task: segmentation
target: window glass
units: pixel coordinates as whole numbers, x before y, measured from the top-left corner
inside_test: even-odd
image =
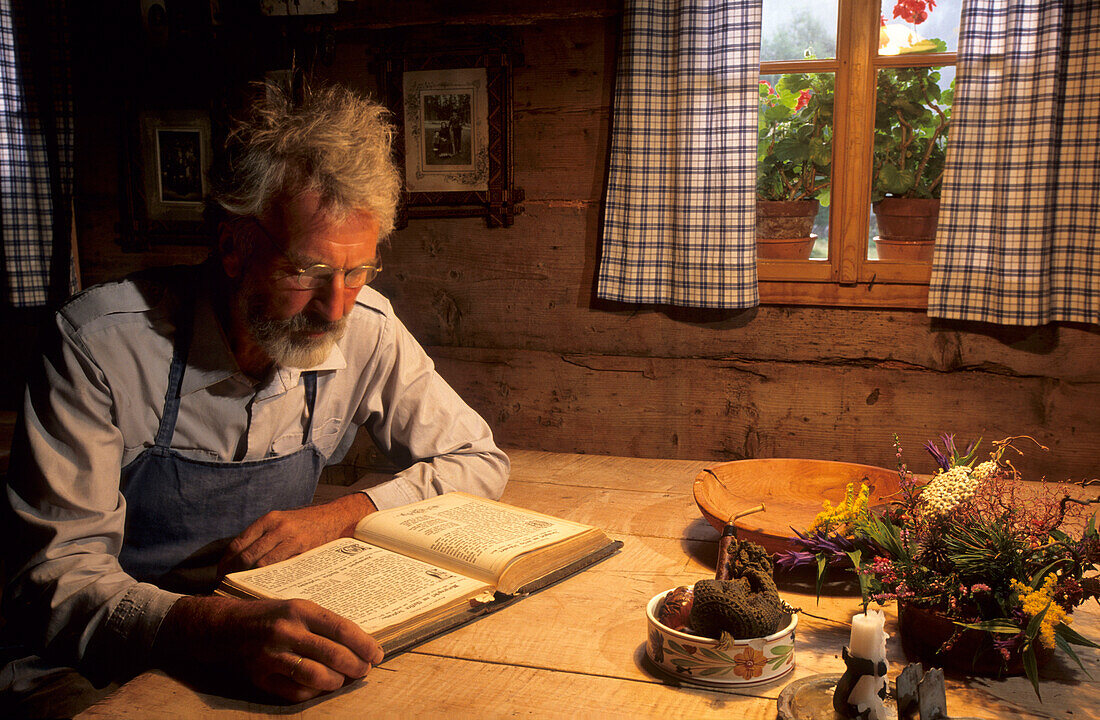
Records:
[[[879,55],[896,55],[926,52],[956,52],[957,46],[962,0],[881,0],[881,22]]]
[[[939,67],[912,67],[908,68],[885,68],[878,71],[871,185],[872,213],[869,234],[868,259],[925,261],[931,259],[931,242],[935,234],[954,87],[953,74],[949,81]]]
[[[778,259],[826,259],[828,255],[828,238],[832,151],[835,73],[792,72],[776,76],[762,77],[759,86],[759,120],[757,182],[757,235],[760,257]]]
[[[837,0],[789,0],[778,2],[769,0],[763,3],[761,34],[761,62],[792,60],[801,60],[808,55],[820,59],[835,58],[837,33]]]

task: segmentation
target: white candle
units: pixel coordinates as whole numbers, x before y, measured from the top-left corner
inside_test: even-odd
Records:
[[[880,610],[872,609],[853,616],[849,652],[852,657],[868,659],[875,663],[877,669],[878,663],[885,662],[887,635],[884,630],[884,615]],[[848,702],[856,706],[858,711],[862,712],[869,709],[868,720],[882,720],[886,717],[884,703],[877,693],[885,687],[886,677],[883,675],[878,677],[864,676],[859,679],[849,695]]]
[[[852,628],[849,649],[850,654],[854,657],[869,659],[876,663],[886,660],[886,634],[884,630],[885,617],[881,610],[875,609],[870,609],[865,613],[856,614],[852,619]]]

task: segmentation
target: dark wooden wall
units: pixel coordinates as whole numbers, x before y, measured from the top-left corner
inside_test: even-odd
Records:
[[[1051,449],[1038,462],[1026,459],[1021,467],[1056,479],[1096,477],[1100,426],[1100,335],[1093,327],[1058,325],[1027,329],[933,322],[923,312],[768,306],[737,314],[609,305],[593,299],[618,26],[615,2],[524,2],[495,14],[439,16],[430,3],[410,15],[371,13],[371,2],[341,9],[333,63],[318,69],[330,78],[370,92],[376,85],[369,65],[376,43],[395,31],[433,47],[478,20],[507,26],[522,49],[524,64],[515,71],[515,183],[527,193],[523,211],[512,228],[491,230],[479,219],[415,220],[393,236],[377,285],[436,361],[441,372],[488,421],[503,446],[572,452],[720,460],[776,456],[823,458],[893,466],[892,432],[900,435],[910,463],[921,472],[932,468],[921,443],[945,430],[968,439],[1030,434]],[[141,253],[122,253],[113,238],[111,182],[88,164],[80,168],[81,187],[93,191],[77,205],[85,282],[103,280],[151,263],[198,260],[202,250],[165,246]],[[369,453],[359,444],[347,461],[366,465]],[[110,156],[109,139],[97,154]]]

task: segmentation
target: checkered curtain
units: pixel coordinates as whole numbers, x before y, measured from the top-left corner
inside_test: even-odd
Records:
[[[4,281],[4,303],[17,308],[39,307],[62,300],[75,289],[75,271],[71,245],[73,140],[72,95],[69,71],[67,26],[64,0],[0,0],[0,231],[2,235],[2,270]]]
[[[969,0],[964,6],[952,124],[929,299],[929,316],[1027,326],[1059,321],[1100,323],[1100,3],[1093,0]]]
[[[755,235],[755,191],[761,0],[627,0],[624,13],[621,51],[615,91],[610,163],[597,290],[598,297],[621,302],[719,308],[742,308],[758,305]]]

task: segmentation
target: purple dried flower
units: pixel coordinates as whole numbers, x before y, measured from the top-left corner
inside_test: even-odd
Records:
[[[803,533],[792,527],[797,539],[793,541],[803,549],[778,553],[777,563],[785,569],[817,563],[817,556],[826,555],[828,564],[837,565],[850,563],[850,559],[847,553],[860,547],[850,539],[834,533],[825,533],[818,531]]]
[[[1007,636],[994,634],[990,634],[993,647],[1000,652],[1006,660],[1010,658],[1011,654],[1021,646],[1025,637],[1025,633],[1021,631],[1019,634]]]
[[[938,447],[934,441],[926,441],[925,447],[941,468],[945,471],[956,465],[969,465],[973,463],[976,449],[982,438],[968,444],[964,453],[960,454],[956,445],[954,434],[944,433],[940,435],[940,440],[943,444],[943,451]]]
[[[945,471],[951,468],[951,458],[954,454],[953,450],[954,444],[954,436],[945,434],[941,436],[945,445],[945,452],[941,452],[934,441],[930,440],[925,442],[925,447],[929,453],[937,463],[941,469]]]
[[[777,564],[785,570],[790,570],[796,567],[808,565],[812,565],[816,563],[816,556],[812,552],[793,550],[791,551],[784,551],[777,554]]]
[[[846,558],[846,553],[857,548],[856,544],[850,539],[833,532],[825,533],[818,531],[804,534],[793,528],[791,528],[799,538],[804,548],[815,553],[823,553]]]

